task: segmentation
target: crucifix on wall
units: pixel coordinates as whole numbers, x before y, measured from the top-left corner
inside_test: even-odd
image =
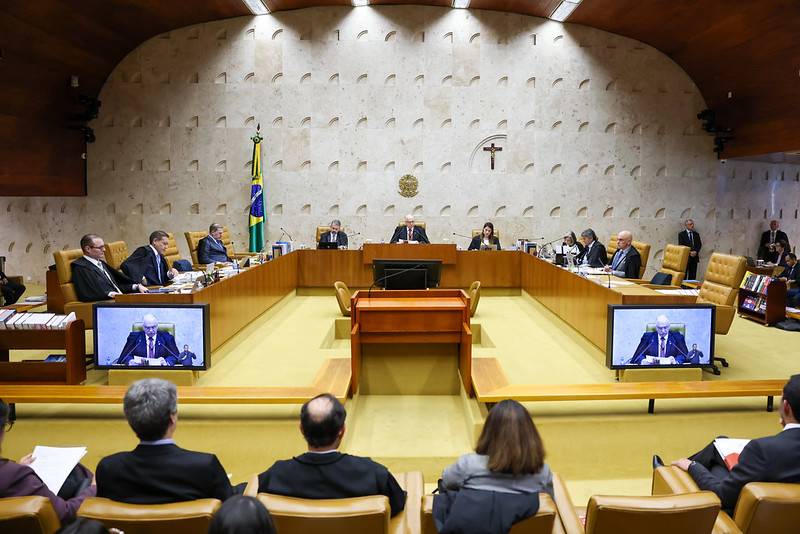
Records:
[[[483,151],[490,152],[490,164],[491,170],[495,170],[495,156],[496,152],[502,151],[504,149],[501,147],[496,147],[494,143],[490,143],[492,144],[488,147],[483,147]]]

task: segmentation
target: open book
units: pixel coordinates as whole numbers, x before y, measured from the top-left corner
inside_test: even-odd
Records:
[[[717,451],[723,459],[728,469],[732,470],[739,460],[739,456],[744,447],[749,443],[750,439],[740,439],[718,438],[714,440],[714,444]]]

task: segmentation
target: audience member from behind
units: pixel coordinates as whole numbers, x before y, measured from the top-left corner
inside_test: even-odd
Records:
[[[269,513],[264,505],[257,498],[237,495],[227,500],[214,515],[207,534],[275,534],[276,531]]]
[[[752,440],[744,447],[734,468],[730,472],[712,442],[702,450],[689,458],[677,460],[672,464],[688,472],[701,489],[713,491],[721,500],[723,510],[732,515],[742,488],[750,482],[800,483],[800,425],[798,421],[800,414],[800,374],[794,374],[785,385],[779,409],[782,431],[776,435]],[[656,455],[653,459],[654,468],[664,464]]]
[[[130,386],[125,395],[123,403],[125,415],[130,426],[141,441],[133,451],[116,453],[101,460],[97,468],[97,496],[132,504],[162,504],[206,498],[226,499],[232,495],[232,488],[225,471],[215,455],[182,449],[175,444],[173,438],[177,425],[177,390],[174,384],[165,380],[152,378],[137,381]]]
[[[95,496],[96,490],[93,479],[92,473],[80,464],[75,467],[56,496],[44,483],[29,465],[35,460],[30,454],[21,459],[19,463],[4,458],[0,459],[0,498],[38,495],[46,497],[50,500],[56,513],[61,521],[67,520],[74,517],[79,507],[86,498]],[[14,424],[9,419],[9,406],[0,399],[0,445]]]
[[[266,471],[259,475],[259,492],[311,499],[327,499],[377,495],[384,495],[388,497],[393,517],[405,507],[406,494],[387,468],[367,458],[344,454],[337,451],[345,432],[346,411],[343,405],[331,394],[321,394],[302,405],[300,430],[308,444],[308,452],[288,460],[277,461]]]

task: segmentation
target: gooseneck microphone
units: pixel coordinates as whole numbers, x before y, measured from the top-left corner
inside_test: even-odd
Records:
[[[282,231],[282,233],[278,240],[279,242],[281,238],[282,238],[284,234],[288,237],[290,241],[294,241],[291,235],[286,229],[281,226],[280,228]]]
[[[454,232],[453,231],[452,235],[464,238],[471,239],[473,238],[470,236],[465,235]]]

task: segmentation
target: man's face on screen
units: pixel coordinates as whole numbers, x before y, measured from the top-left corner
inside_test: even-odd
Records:
[[[143,329],[147,337],[152,337],[156,335],[158,328],[158,321],[152,316],[146,316],[143,320]]]
[[[670,328],[670,323],[661,321],[656,324],[656,329],[659,337],[664,337],[668,335]]]

